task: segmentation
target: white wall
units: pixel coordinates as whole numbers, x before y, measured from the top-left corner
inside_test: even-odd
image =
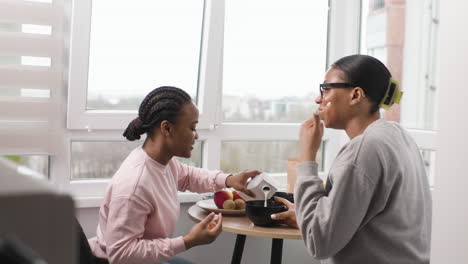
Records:
[[[180,256],[195,263],[214,264],[230,263],[236,238],[234,234],[223,232],[212,244],[193,248],[179,255]],[[247,236],[242,259],[242,264],[266,263],[270,263],[271,245],[271,239]],[[283,254],[282,263],[289,264],[289,263],[300,264],[316,264],[320,263],[308,255],[302,240],[284,240],[283,247]],[[82,208],[77,210],[76,215],[86,234],[89,238],[95,235],[98,217],[98,208]],[[188,218],[187,211],[189,207],[194,203],[183,203],[181,206],[181,211],[179,220],[177,224],[174,236],[185,235],[195,223]]]
[[[468,155],[468,83],[468,38],[466,12],[468,8],[468,1],[452,0],[440,0],[440,13],[439,46],[438,52],[439,56],[439,96],[437,154],[435,188],[433,195],[434,206],[433,211],[432,255],[431,264],[454,263],[468,263],[468,177],[467,173]]]

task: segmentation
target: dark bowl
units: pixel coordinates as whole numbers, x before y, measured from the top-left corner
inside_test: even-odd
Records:
[[[273,214],[286,211],[287,209],[283,204],[275,201],[270,198],[267,202],[267,207],[264,207],[264,200],[252,200],[246,202],[246,214],[249,219],[257,226],[267,227],[277,225],[280,223],[278,221],[271,219],[271,214]]]
[[[283,198],[291,202],[292,203],[294,203],[294,198],[293,193],[280,192],[276,192],[273,196],[273,197],[277,196],[278,197]]]

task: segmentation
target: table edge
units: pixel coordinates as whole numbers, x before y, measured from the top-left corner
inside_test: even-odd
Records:
[[[261,237],[279,239],[289,239],[302,240],[302,237],[300,233],[298,235],[294,235],[282,234],[279,236],[271,235],[267,235],[257,231],[253,230],[246,231],[237,229],[230,228],[223,225],[223,231],[224,231],[235,234],[250,236]],[[191,215],[187,209],[187,214],[192,221],[197,222],[202,221],[198,219]],[[196,205],[192,205],[189,209],[194,206],[195,206],[199,207]],[[204,209],[200,208],[201,210],[205,211]]]

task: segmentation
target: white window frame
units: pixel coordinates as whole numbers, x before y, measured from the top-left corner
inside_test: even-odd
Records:
[[[436,49],[436,43],[435,38],[437,33],[438,15],[437,0],[425,0],[421,1],[415,1],[407,3],[406,7],[407,15],[413,18],[405,23],[409,29],[405,36],[405,46],[404,55],[409,57],[405,61],[403,68],[408,70],[404,72],[403,84],[407,87],[413,87],[407,91],[407,95],[412,97],[421,99],[413,103],[419,111],[406,111],[405,116],[410,116],[412,120],[420,120],[419,126],[423,125],[425,120],[424,111],[427,106],[427,100],[425,92],[428,87],[435,86],[435,67],[436,56],[434,56]]]
[[[421,98],[424,98],[423,89],[419,88],[437,84],[436,76],[437,69],[432,65],[437,65],[435,62],[436,56],[429,56],[435,54],[436,48],[436,28],[438,21],[438,0],[425,0],[421,1],[406,1],[405,6],[405,17],[410,19],[405,19],[405,39],[403,55],[402,87],[409,87],[405,92],[404,98],[418,98],[418,100],[410,103],[416,104],[419,109],[424,109],[426,102]],[[421,150],[437,151],[436,142],[437,132],[433,130],[417,129],[409,127],[405,127]],[[423,111],[412,112],[407,110],[403,105],[400,115],[404,124],[405,115],[410,115],[419,114]],[[434,23],[430,28],[429,23]],[[421,116],[417,118],[421,121]]]
[[[407,97],[417,98],[421,99],[410,103],[417,104],[419,109],[423,109],[426,105],[424,91],[421,87],[428,87],[437,83],[436,76],[437,69],[431,65],[438,65],[435,63],[436,39],[436,29],[438,21],[438,0],[426,0],[422,1],[406,1],[406,17],[412,17],[412,19],[406,19],[405,26],[406,30],[405,37],[405,44],[403,57],[405,58],[403,66],[403,79],[402,81],[403,87],[412,87],[405,92]],[[435,151],[437,150],[436,143],[437,132],[433,130],[425,130],[421,129],[407,128],[420,148]],[[413,115],[414,113],[410,111],[406,111],[403,106],[401,114],[404,118],[405,115]],[[424,111],[416,111],[417,114]],[[422,120],[421,116],[417,119]]]
[[[86,112],[84,108],[86,104],[86,89],[87,69],[87,62],[89,43],[90,0],[70,0],[64,2],[65,17],[70,28],[64,27],[65,43],[70,43],[65,50],[65,57],[70,56],[63,69],[65,87],[56,91],[53,97],[57,107],[50,118],[48,126],[26,124],[13,127],[8,125],[0,126],[2,133],[9,135],[15,134],[14,139],[23,138],[22,144],[16,142],[0,149],[1,154],[50,154],[50,180],[61,189],[75,195],[78,207],[99,206],[110,179],[96,180],[71,180],[71,141],[123,141],[122,131],[137,112],[118,113],[104,112]],[[199,127],[200,140],[204,140],[202,167],[210,169],[220,169],[221,145],[223,140],[298,140],[300,124],[260,123],[222,123],[221,109],[222,61],[225,0],[206,0],[203,35],[202,52],[200,61],[201,69],[199,73],[199,105],[202,115],[202,121]],[[361,0],[329,0],[329,15],[327,61],[324,69],[341,57],[359,52]],[[326,174],[339,149],[348,139],[344,132],[326,128],[324,138],[327,142],[324,160]],[[436,132],[432,131],[410,130],[419,146],[425,149],[436,150],[435,141]],[[200,197],[184,193],[180,201],[191,201]],[[65,92],[68,88],[69,105],[67,105]],[[68,117],[66,126],[61,122],[66,115]],[[47,138],[47,140],[34,140],[37,138]]]
[[[87,110],[88,65],[89,61],[90,37],[92,0],[74,0],[72,4],[71,23],[71,40],[68,83],[69,88],[67,125],[67,129],[85,129],[89,130],[104,129],[121,129],[127,126],[130,121],[136,117],[137,111],[111,110]],[[220,97],[216,96],[221,86],[222,58],[218,55],[222,54],[223,35],[218,33],[223,31],[224,21],[224,1],[205,0],[201,48],[198,82],[198,106],[200,111],[199,128],[204,129],[213,128],[219,118],[215,111],[209,111],[219,105]]]
[[[224,14],[225,0],[206,0],[203,35],[198,94],[200,99],[198,105],[201,111],[201,121],[199,127],[199,140],[203,141],[203,156],[202,167],[216,170],[220,169],[221,145],[224,140],[252,140],[265,141],[298,140],[300,124],[268,123],[223,123],[221,114],[222,82]],[[106,111],[85,111],[86,99],[86,90],[81,87],[87,87],[87,60],[89,52],[89,37],[91,0],[74,1],[73,11],[71,56],[69,74],[69,94],[67,126],[70,130],[68,148],[73,140],[122,140],[121,131],[136,114],[136,112],[121,113]],[[327,61],[324,66],[324,73],[330,62],[346,55],[357,53],[359,46],[359,37],[360,21],[359,16],[351,16],[350,9],[355,14],[359,14],[359,0],[335,0],[330,2]],[[80,206],[89,206],[96,205],[102,195],[110,179],[97,180],[64,181],[66,188],[77,196]],[[341,131],[326,129],[323,138],[327,142],[324,163],[327,172],[345,138]],[[69,176],[71,160],[69,148],[66,160]],[[285,178],[287,174],[279,175]],[[99,129],[108,129],[103,131]]]

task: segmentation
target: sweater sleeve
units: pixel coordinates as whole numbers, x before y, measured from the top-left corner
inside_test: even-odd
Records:
[[[229,175],[218,171],[213,171],[201,168],[192,167],[182,163],[174,159],[174,164],[178,173],[178,191],[184,191],[189,190],[189,191],[201,193],[206,192],[213,192],[221,189],[226,187],[225,183],[226,179]]]
[[[307,249],[312,256],[319,259],[327,258],[337,253],[352,239],[353,235],[357,232],[363,221],[376,186],[366,177],[360,169],[351,164],[334,167],[329,176],[333,176],[334,182],[328,194],[324,188],[322,180],[318,176],[318,164],[315,162],[305,162],[297,165],[297,181],[295,187],[295,197],[297,222]]]
[[[116,264],[121,263],[159,263],[167,260],[179,253],[186,250],[184,242],[182,237],[173,238],[147,239],[143,237],[147,217],[152,211],[150,206],[143,201],[135,197],[117,197],[110,202],[106,231],[103,235],[106,242],[106,250],[110,263]]]

